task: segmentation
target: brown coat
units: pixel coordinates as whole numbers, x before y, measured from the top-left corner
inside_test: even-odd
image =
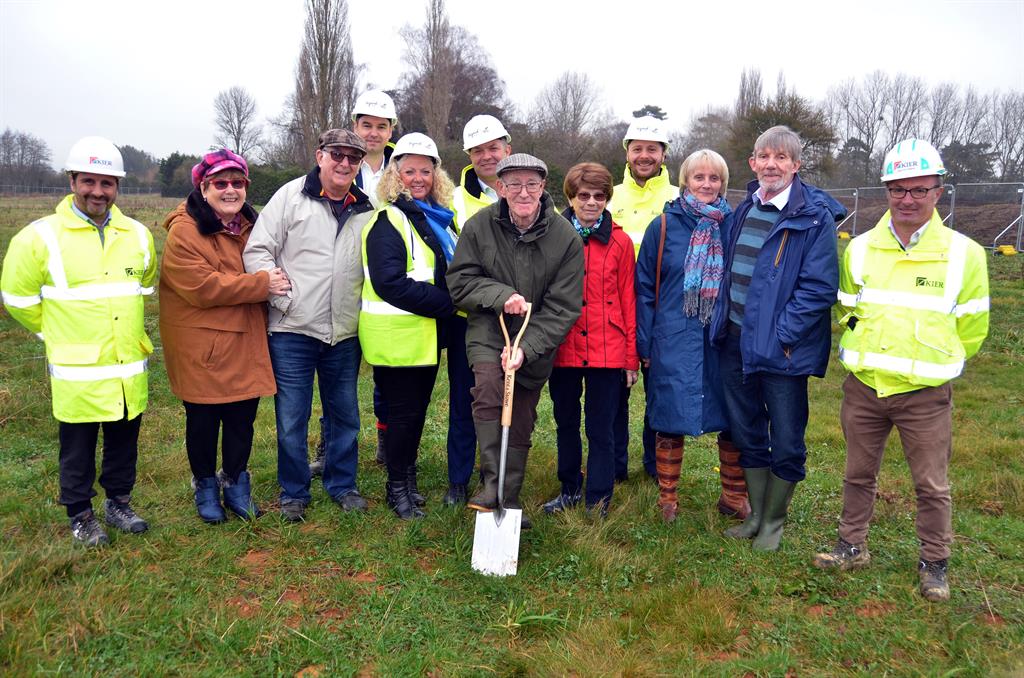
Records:
[[[166,367],[172,390],[182,400],[194,403],[226,403],[275,394],[276,389],[267,342],[266,301],[269,291],[268,272],[244,273],[242,253],[255,219],[255,212],[247,203],[243,209],[242,230],[237,236],[227,232],[196,190],[188,198],[170,213],[164,223],[168,236],[164,247],[159,287],[160,327]]]

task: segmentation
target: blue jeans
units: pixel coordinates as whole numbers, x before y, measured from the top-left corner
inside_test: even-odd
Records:
[[[476,455],[476,435],[472,414],[472,397],[471,390],[475,384],[474,374],[468,363],[465,345],[467,320],[457,315],[448,321],[449,325],[447,356],[449,387],[449,420],[447,442],[448,479],[450,485],[468,485],[473,471]]]
[[[558,472],[562,493],[570,495],[579,493],[583,488],[584,479],[581,469],[583,449],[580,435],[581,417],[580,400],[586,387],[584,402],[585,419],[584,423],[588,444],[585,502],[587,507],[612,498],[616,466],[614,424],[622,380],[622,370],[613,368],[587,368],[555,367],[552,372],[548,385],[553,405],[553,413],[556,424]]]
[[[805,478],[806,448],[804,438],[808,417],[807,375],[791,376],[766,373],[743,374],[739,336],[729,333],[720,354],[720,369],[723,382],[724,402],[733,442],[740,450],[740,465],[744,468],[769,468],[777,477],[790,482],[798,482]]]
[[[356,490],[359,421],[357,385],[361,353],[357,336],[347,339],[333,346],[311,337],[294,333],[280,332],[269,335],[270,356],[277,385],[275,404],[278,450],[278,476],[282,501],[299,501],[307,505],[310,500],[310,472],[307,451],[308,424],[311,411],[314,374],[318,381],[327,431],[323,481],[324,488],[330,496],[337,499]]]

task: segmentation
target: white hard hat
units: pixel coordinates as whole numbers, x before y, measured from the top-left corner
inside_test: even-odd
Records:
[[[389,119],[392,125],[397,124],[397,116],[394,102],[388,94],[379,90],[369,90],[360,95],[357,99],[352,112],[352,121],[356,121],[359,115],[369,115]]]
[[[112,142],[104,138],[96,136],[88,136],[77,141],[70,150],[63,170],[69,172],[82,172],[119,177],[126,176],[121,153]]]
[[[629,141],[636,140],[653,141],[661,143],[667,149],[669,144],[669,140],[665,122],[651,116],[643,116],[645,117],[636,118],[631,122],[623,139],[623,148],[628,148]]]
[[[937,150],[927,141],[914,138],[910,138],[899,142],[886,154],[883,165],[881,180],[887,182],[902,179],[947,174],[943,162]]]
[[[471,148],[502,137],[506,142],[511,142],[511,137],[501,122],[494,116],[483,114],[475,116],[468,121],[464,128],[463,134],[464,144],[464,150],[468,152]]]
[[[400,138],[395,145],[392,155],[395,159],[407,154],[423,155],[433,159],[435,165],[439,164],[441,160],[435,142],[428,136],[422,133],[416,132],[404,135]]]

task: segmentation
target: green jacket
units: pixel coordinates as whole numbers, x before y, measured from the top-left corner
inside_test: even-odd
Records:
[[[541,216],[533,227],[521,235],[509,218],[507,202],[503,199],[482,209],[469,219],[462,231],[446,279],[454,304],[468,312],[467,351],[470,364],[499,362],[504,340],[498,320],[506,300],[516,291],[533,304],[530,322],[521,342],[525,360],[516,375],[517,382],[525,388],[539,389],[550,375],[555,353],[580,314],[583,295],[584,254],[581,240],[570,223],[555,211],[549,196],[544,194],[541,200]],[[506,321],[510,336],[514,337],[521,326],[521,317],[509,316]]]

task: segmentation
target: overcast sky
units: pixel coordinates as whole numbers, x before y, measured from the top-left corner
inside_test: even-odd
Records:
[[[800,94],[819,100],[833,84],[879,69],[923,77],[929,84],[947,80],[982,90],[1024,90],[1024,0],[789,2],[771,4],[729,0],[709,2],[559,2],[555,0],[447,0],[450,18],[479,37],[518,108],[526,111],[540,88],[568,69],[590,73],[612,113],[623,119],[648,102],[667,111],[671,128],[684,129],[693,113],[734,101],[743,67],[759,67],[769,94],[780,71]],[[214,142],[213,99],[219,91],[238,84],[256,96],[261,117],[277,115],[291,90],[304,19],[303,0],[217,2],[212,0],[0,0],[0,126],[32,133],[49,143],[55,165],[61,165],[73,141],[93,133],[164,156],[176,150],[197,154]],[[394,88],[403,69],[398,31],[405,23],[422,24],[425,0],[349,0],[355,59],[366,64],[365,85]]]

